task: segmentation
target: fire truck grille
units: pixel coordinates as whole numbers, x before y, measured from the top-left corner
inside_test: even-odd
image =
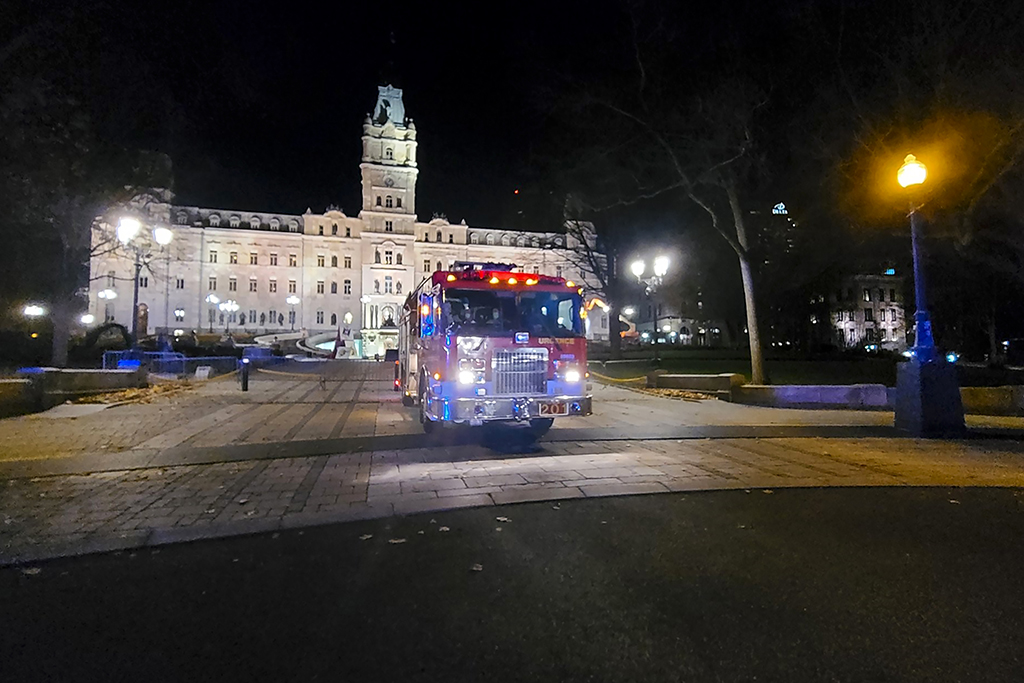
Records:
[[[514,350],[496,350],[492,358],[494,388],[495,394],[546,394],[546,381],[548,354],[547,349],[516,349]]]

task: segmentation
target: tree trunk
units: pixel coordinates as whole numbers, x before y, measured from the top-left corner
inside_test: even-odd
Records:
[[[619,307],[617,303],[609,302],[609,309],[608,313],[609,319],[609,330],[610,358],[614,360],[618,360],[622,358],[621,330],[621,323],[619,317]]]
[[[731,183],[727,183],[726,188],[738,242],[741,249],[737,251],[743,285],[751,363],[751,384],[766,384],[770,382],[765,369],[757,316],[754,277],[749,258],[749,248],[741,206],[735,189]]]

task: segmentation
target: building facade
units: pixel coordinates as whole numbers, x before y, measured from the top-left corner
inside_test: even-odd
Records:
[[[903,279],[895,274],[895,269],[889,268],[878,274],[861,274],[846,278],[841,285],[830,297],[830,302],[834,338],[838,347],[850,349],[874,346],[878,349],[901,352],[907,348],[907,336],[908,332],[903,305]]]
[[[168,194],[145,196],[98,221],[94,234],[89,297],[90,311],[97,322],[114,321],[130,326],[136,255],[140,257],[138,320],[139,334],[239,330],[258,335],[298,331],[311,335],[338,330],[352,352],[369,358],[397,345],[397,324],[406,295],[423,279],[462,260],[517,264],[516,270],[565,277],[589,289],[587,274],[576,271],[569,256],[576,246],[572,235],[504,230],[450,223],[445,217],[421,222],[416,214],[417,132],[414,122],[406,117],[401,89],[381,85],[374,112],[362,122],[361,207],[354,217],[332,207],[322,213],[289,214],[176,205]],[[146,228],[125,248],[113,237],[119,212],[136,216]],[[601,307],[592,307],[587,333],[595,339],[608,338],[608,316]],[[157,226],[170,228],[173,238],[164,246],[149,237]]]

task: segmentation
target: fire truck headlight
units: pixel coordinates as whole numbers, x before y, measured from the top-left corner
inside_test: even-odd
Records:
[[[476,379],[476,373],[471,370],[461,370],[458,375],[458,380],[460,384],[471,384],[475,383]]]
[[[565,380],[569,383],[578,383],[581,378],[579,370],[568,370],[565,374]]]

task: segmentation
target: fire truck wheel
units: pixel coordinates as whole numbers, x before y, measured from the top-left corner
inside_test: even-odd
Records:
[[[423,392],[421,391],[419,395],[419,418],[425,434],[429,434],[434,431],[435,425],[426,415],[424,411],[425,403]]]
[[[534,436],[538,438],[546,434],[553,424],[553,418],[542,418],[540,419],[532,419],[529,421],[530,429]]]

